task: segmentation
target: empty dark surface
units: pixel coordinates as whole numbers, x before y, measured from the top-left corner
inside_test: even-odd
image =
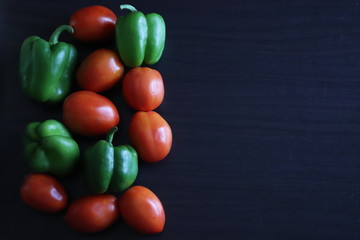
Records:
[[[350,0],[290,0],[160,1],[95,1],[75,0],[49,1],[1,0],[0,16],[1,76],[1,142],[2,156],[0,168],[1,188],[1,239],[208,239],[272,239],[276,240],[315,239],[356,240],[360,237],[360,1]],[[73,12],[79,8],[96,4],[104,5],[120,15],[118,8],[120,3],[129,3],[146,13],[157,12],[163,16],[167,25],[167,43],[161,62],[151,67],[160,71],[164,78],[166,91],[165,101],[157,110],[171,125],[174,137],[172,152],[164,161],[154,164],[141,163],[137,184],[146,186],[155,192],[163,202],[167,218],[164,232],[154,236],[142,236],[132,231],[120,220],[105,232],[89,235],[75,232],[62,221],[62,213],[53,215],[36,212],[21,202],[18,192],[24,177],[30,171],[23,160],[21,138],[25,125],[32,121],[41,121],[51,118],[62,121],[61,105],[50,107],[33,102],[22,93],[17,73],[19,52],[22,41],[31,34],[47,38],[56,27],[67,22]],[[114,139],[116,145],[128,143],[127,127],[133,111],[127,107],[121,96],[121,85],[103,94],[115,102],[121,115],[120,132]],[[71,201],[88,193],[79,169],[70,176],[60,179],[68,191]],[[96,45],[79,43],[68,34],[63,34],[62,40],[73,43],[80,51],[80,61],[90,52],[101,47],[113,47],[112,43]],[[100,138],[87,138],[74,135],[83,150]]]

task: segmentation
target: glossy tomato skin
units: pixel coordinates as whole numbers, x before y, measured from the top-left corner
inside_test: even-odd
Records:
[[[70,19],[70,25],[74,28],[74,32],[73,36],[77,39],[81,41],[92,42],[97,42],[106,40],[111,38],[114,34],[117,17],[111,10],[103,6],[95,5],[96,6],[91,6],[80,9],[73,13]]]
[[[156,109],[162,102],[164,98],[164,86],[163,79],[161,75],[157,70],[146,67],[136,67],[128,71],[124,78],[122,88],[125,99],[129,106],[136,110],[143,111],[150,111]]]
[[[33,208],[44,212],[53,213],[58,212],[64,209],[67,205],[67,195],[65,190],[58,180],[51,176],[46,174],[31,174],[27,176],[20,189],[20,194],[22,201],[28,205]]]
[[[142,186],[133,186],[127,190],[123,193],[119,200],[119,206],[120,214],[127,224],[135,230],[140,233],[147,234],[153,234],[162,232],[164,228],[165,222],[165,214],[163,206],[161,202],[157,196],[153,192],[147,188]]]
[[[86,90],[97,92],[101,92],[109,89],[115,85],[120,80],[124,73],[124,67],[117,54],[113,51],[109,49],[98,49],[89,55],[81,64],[77,71],[76,75],[76,79],[79,86]]]
[[[101,194],[99,195],[92,195],[81,198],[71,203],[66,212],[64,219],[70,227],[77,231],[82,232],[98,232],[103,230],[107,228],[113,224],[117,220],[119,215],[118,204],[116,197],[112,195],[108,194]]]
[[[89,91],[78,91],[71,94],[64,100],[63,109],[63,119],[66,126],[72,131],[85,136],[93,136],[106,134],[110,129],[114,127],[119,123],[120,117],[116,107],[109,99],[103,96],[93,92]]]
[[[150,162],[157,162],[163,159],[167,156],[170,151],[172,144],[172,132],[170,127],[168,123],[157,113],[153,111],[146,112],[140,111],[135,113],[130,122],[129,133],[130,138],[131,142],[137,151],[140,158],[145,161]]]

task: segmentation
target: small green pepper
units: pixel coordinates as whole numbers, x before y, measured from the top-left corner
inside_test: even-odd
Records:
[[[101,140],[96,143],[85,152],[85,175],[86,181],[90,189],[95,193],[103,193],[109,190],[115,192],[121,191],[132,185],[136,178],[138,173],[138,160],[137,151],[129,145],[123,145],[114,147],[112,143],[114,133],[118,130],[116,126],[109,131],[105,140]]]
[[[31,98],[39,102],[56,103],[64,99],[69,92],[71,87],[71,80],[74,69],[77,56],[76,48],[72,45],[64,42],[58,42],[59,35],[65,30],[73,34],[73,28],[68,25],[63,25],[58,27],[51,36],[49,42],[46,41],[37,36],[28,37],[23,43],[21,48],[20,55],[19,74],[23,91]]]
[[[68,130],[59,122],[55,120],[47,120],[43,122],[32,122],[27,125],[23,139],[24,145],[24,155],[32,171],[36,173],[51,173],[55,175],[61,176],[69,174],[74,167],[80,154],[79,145],[72,139]]]
[[[115,32],[117,47],[121,58],[125,65],[129,67],[137,67],[144,63],[149,64],[154,64],[158,62],[163,52],[165,44],[166,30],[164,19],[158,14],[152,13],[144,15],[142,12],[136,10],[133,6],[126,4],[120,6],[121,9],[127,9],[132,12],[127,15],[118,17],[115,28]]]

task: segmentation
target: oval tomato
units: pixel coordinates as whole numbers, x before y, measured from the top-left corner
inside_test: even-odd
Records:
[[[109,89],[115,85],[120,79],[124,73],[124,67],[118,56],[114,51],[107,49],[98,49],[92,53],[83,61],[78,69],[76,74],[76,78],[78,83],[83,89],[95,92],[101,92]]]
[[[126,101],[133,109],[143,111],[149,111],[153,110],[159,106],[162,102],[164,98],[164,85],[163,80],[161,74],[157,70],[146,67],[135,67],[128,72],[125,76],[123,82],[122,88],[124,97]]]
[[[42,211],[51,213],[58,212],[62,210],[66,207],[67,203],[67,195],[62,185],[53,177],[49,175],[45,174],[31,174],[26,178],[21,187],[20,192],[21,199],[28,205],[35,209]]]
[[[97,6],[91,6],[79,9],[71,16],[70,21],[70,25],[74,28],[74,32],[73,36],[77,39],[81,41],[86,41],[93,42],[106,40],[112,37],[114,34],[117,17],[111,10],[103,6],[95,5]]]
[[[140,111],[135,113],[130,122],[129,133],[130,139],[133,145],[137,151],[141,159],[148,162],[155,162],[159,161],[163,159],[167,156],[170,151],[172,143],[172,132],[170,127],[168,123],[157,113],[153,111],[145,112]]]
[[[83,232],[98,232],[103,230],[107,228],[113,224],[117,219],[119,215],[117,199],[112,195],[106,194],[101,195],[94,195],[83,197],[71,203],[66,212],[64,219],[68,224],[72,228],[78,231]]]
[[[122,195],[119,200],[119,207],[120,213],[123,218],[127,224],[135,230],[141,233],[146,234],[152,234],[162,232],[165,224],[165,214],[163,206],[161,202],[157,196],[153,192],[147,188],[142,186],[134,186],[126,190]]]
[[[118,112],[114,104],[107,98],[103,96],[93,92],[87,91],[79,91],[71,94],[64,100],[63,109],[63,119],[66,126],[71,130],[81,135],[91,136],[92,135],[102,135],[107,133],[110,129],[114,127],[119,123],[120,117]]]

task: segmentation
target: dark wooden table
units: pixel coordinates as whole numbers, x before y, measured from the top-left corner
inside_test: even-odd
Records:
[[[142,236],[129,229],[121,219],[105,232],[89,235],[74,232],[62,220],[63,213],[52,215],[34,211],[21,202],[18,192],[24,177],[30,172],[23,159],[21,138],[25,125],[32,121],[41,121],[51,118],[62,121],[62,107],[41,105],[28,99],[21,91],[18,76],[18,56],[22,41],[31,34],[47,38],[57,26],[67,23],[72,13],[79,8],[101,3],[120,16],[119,1],[87,1],[75,0],[49,1],[1,0],[0,16],[1,76],[1,150],[0,179],[1,184],[0,239],[225,239],[288,240],[329,239],[350,240],[360,239],[360,2],[356,0],[241,0],[207,1],[127,1],[144,12],[157,12],[163,16],[167,25],[167,41],[162,60],[152,67],[160,71],[164,78],[166,91],[165,101],[157,110],[171,125],[174,137],[173,147],[170,154],[164,161],[154,164],[140,163],[140,171],[136,184],[147,186],[159,196],[165,208],[167,220],[164,232],[155,236]],[[121,115],[120,132],[115,138],[115,144],[128,144],[127,127],[133,111],[124,103],[120,85],[104,93],[117,105]],[[77,169],[72,175],[60,179],[68,191],[71,201],[89,193],[81,177],[81,169]],[[61,40],[73,43],[79,50],[81,60],[90,52],[101,47],[113,47],[112,42],[105,45],[81,44],[67,34]],[[75,135],[83,151],[100,138],[87,138]]]

